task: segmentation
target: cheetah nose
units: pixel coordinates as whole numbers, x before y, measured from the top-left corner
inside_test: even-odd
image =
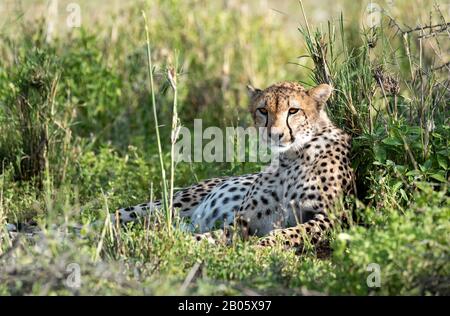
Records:
[[[273,135],[270,131],[269,133],[269,137],[272,138],[276,139],[278,134],[278,140],[281,140],[283,138],[284,134],[285,133],[273,133]]]

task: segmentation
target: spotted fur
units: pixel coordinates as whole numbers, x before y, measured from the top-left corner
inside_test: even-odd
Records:
[[[353,173],[350,162],[351,138],[329,120],[324,108],[332,90],[330,86],[323,84],[309,90],[295,82],[283,82],[261,90],[249,87],[250,99],[250,111],[257,127],[267,127],[268,131],[267,137],[277,141],[277,150],[280,154],[278,168],[269,167],[263,172],[247,175],[206,180],[176,193],[174,199],[174,207],[180,209],[180,217],[189,217],[198,240],[205,239],[214,242],[221,240],[229,241],[231,237],[229,227],[234,226],[244,238],[253,235],[260,236],[259,246],[270,246],[280,242],[290,247],[302,247],[306,239],[314,243],[319,242],[336,222],[336,218],[329,215],[337,199],[351,190],[353,181]],[[145,216],[161,206],[160,200],[118,210],[119,220],[123,222],[132,221],[141,216]],[[218,223],[224,227],[225,231],[210,233]]]

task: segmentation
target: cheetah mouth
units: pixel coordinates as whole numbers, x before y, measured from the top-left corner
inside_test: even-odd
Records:
[[[295,140],[289,140],[291,141],[284,142],[280,142],[274,147],[285,148],[290,148],[295,144]]]
[[[295,141],[291,139],[291,140],[286,141],[282,142],[278,140],[270,139],[269,140],[265,139],[267,145],[270,147],[271,151],[277,153],[286,151],[290,149],[295,145]]]
[[[293,143],[281,144],[277,144],[271,147],[272,150],[276,152],[283,152],[288,150],[292,147]]]

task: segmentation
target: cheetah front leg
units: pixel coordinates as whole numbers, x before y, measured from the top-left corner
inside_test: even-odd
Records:
[[[229,245],[232,243],[233,237],[233,226],[229,226],[222,229],[215,230],[210,232],[194,234],[194,237],[197,242],[200,242],[204,240],[211,244],[216,245],[220,244],[225,245]]]
[[[234,220],[233,225],[228,224],[224,224],[222,229],[215,230],[208,232],[194,234],[195,240],[199,242],[206,240],[208,243],[216,245],[220,244],[225,245],[231,245],[234,239],[240,239],[247,240],[249,236],[248,237],[248,232],[245,228],[247,223],[242,217],[238,215]]]
[[[269,236],[264,237],[259,240],[258,245],[264,247],[273,246],[281,242],[288,248],[295,248],[302,251],[305,245],[305,242],[309,242],[314,245],[323,240],[323,238],[326,234],[333,227],[333,223],[325,213],[321,213],[315,215],[312,219],[304,223],[302,223],[290,228],[278,229],[271,231]]]

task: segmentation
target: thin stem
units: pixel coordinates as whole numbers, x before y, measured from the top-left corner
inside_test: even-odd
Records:
[[[167,189],[166,177],[163,158],[159,129],[158,119],[156,109],[156,101],[154,89],[153,68],[151,56],[151,50],[149,34],[147,18],[145,13],[143,10],[142,13],[145,22],[146,42],[147,47],[148,69],[148,73],[150,80],[150,86],[154,119],[155,123],[155,130],[157,139],[157,143],[159,156],[161,171],[163,186],[163,193],[162,191],[163,199],[163,204],[165,209],[168,210]]]
[[[177,105],[178,99],[177,80],[178,58],[176,58],[175,65],[175,69],[169,69],[168,74],[169,81],[172,88],[174,92],[173,105],[172,123],[171,132],[171,156],[170,179],[169,205],[170,212],[170,216],[172,216],[173,208],[174,179],[175,165],[175,143],[178,136],[178,120]],[[171,217],[170,220],[171,223]]]
[[[305,11],[304,9],[302,0],[299,0],[299,1],[301,8],[302,13],[306,26],[308,33],[308,35],[311,39],[311,34],[308,21],[306,17]]]

